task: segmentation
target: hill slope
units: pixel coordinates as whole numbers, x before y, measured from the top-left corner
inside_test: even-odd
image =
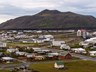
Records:
[[[96,28],[96,18],[92,16],[82,15],[70,12],[62,12],[55,10],[44,10],[37,14],[32,16],[24,16],[13,19],[10,20],[5,22],[0,25],[0,29],[48,29],[46,28],[53,29],[70,29],[85,28]]]

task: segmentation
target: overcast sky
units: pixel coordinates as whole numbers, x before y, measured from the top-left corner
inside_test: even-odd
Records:
[[[16,17],[27,15],[32,15],[37,13],[45,9],[56,10],[62,11],[63,12],[70,11],[81,14],[88,15],[92,15],[96,17],[96,0],[0,0],[0,23],[10,19],[12,19]]]

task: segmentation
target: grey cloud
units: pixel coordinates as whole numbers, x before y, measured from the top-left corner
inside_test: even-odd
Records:
[[[33,10],[29,9],[28,10],[21,8],[11,5],[5,4],[4,3],[3,7],[0,8],[0,14],[11,15],[17,16],[21,15],[32,14],[36,13],[38,10],[39,9],[31,9]]]

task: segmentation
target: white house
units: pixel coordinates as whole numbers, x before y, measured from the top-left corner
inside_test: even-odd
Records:
[[[40,35],[39,38],[48,38],[53,39],[55,37],[52,35]]]
[[[27,36],[25,35],[19,35],[15,36],[15,38],[27,38]]]
[[[40,48],[31,48],[35,51],[33,52],[41,52],[43,50]]]
[[[8,63],[12,62],[16,59],[9,57],[2,57],[1,60]]]
[[[94,38],[91,38],[79,43],[79,45],[81,45],[85,47],[87,47],[91,45],[91,44],[95,44],[96,42],[96,37],[92,37]]]
[[[38,30],[38,31],[35,32],[37,33],[42,33],[42,30]]]
[[[26,54],[26,57],[29,58],[35,57],[35,55],[31,54]]]
[[[45,56],[38,55],[40,56],[35,56],[35,60],[44,60],[45,58]]]
[[[18,51],[17,50],[16,55],[25,56],[26,54],[26,52],[22,52]]]
[[[66,44],[61,44],[60,49],[65,49],[70,50],[70,46],[69,46]]]
[[[74,48],[70,50],[74,51],[72,52],[79,53],[86,54],[86,50],[82,48]]]
[[[48,53],[52,51],[47,49],[42,49],[42,52]]]
[[[82,34],[81,30],[78,30],[77,32],[77,36],[82,36]]]
[[[79,43],[79,45],[84,47],[84,48],[88,47],[90,43],[86,41],[83,41]]]
[[[52,46],[62,46],[60,45],[65,44],[65,41],[52,41]]]
[[[96,56],[96,51],[89,51],[90,56]]]
[[[64,67],[64,63],[60,61],[54,63],[54,68],[59,69],[63,69]]]
[[[0,47],[6,47],[7,45],[8,44],[4,42],[0,42]]]
[[[77,36],[82,36],[83,38],[87,38],[85,37],[89,35],[89,33],[85,30],[82,29],[77,31]]]
[[[18,51],[20,51],[16,48],[17,49],[13,48],[9,48],[11,49],[7,49],[6,52],[10,53]]]
[[[37,39],[33,39],[33,42],[36,43],[42,43],[46,40],[43,38],[39,38]]]

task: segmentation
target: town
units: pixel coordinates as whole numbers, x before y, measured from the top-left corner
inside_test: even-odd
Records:
[[[55,72],[63,72],[63,71],[67,72],[67,68],[65,63],[69,63],[71,62],[76,63],[80,62],[85,63],[89,61],[89,64],[92,60],[92,62],[96,61],[96,34],[95,30],[86,30],[82,29],[78,30],[7,30],[1,30],[0,33],[0,69],[1,71],[0,72],[4,72],[2,70],[6,70],[13,72],[44,72],[46,71],[39,71],[40,68],[37,67],[44,66],[45,63],[46,64],[52,66],[48,68],[53,68],[53,72],[55,69]],[[51,70],[48,72],[52,72]],[[37,64],[37,66],[34,65]],[[45,65],[47,67],[49,66]],[[38,65],[41,64],[40,66]],[[42,70],[42,68],[40,69]]]

